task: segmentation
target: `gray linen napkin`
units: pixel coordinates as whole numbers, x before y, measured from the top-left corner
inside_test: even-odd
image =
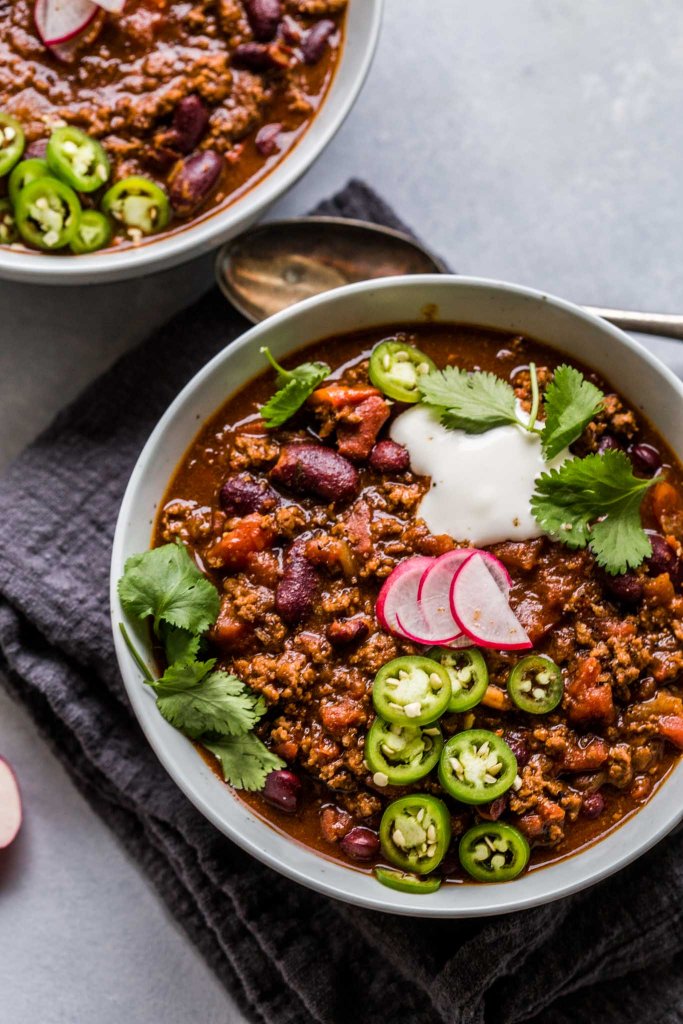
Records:
[[[404,1024],[511,1024],[518,1021],[557,1024],[588,1020],[682,1024],[683,981],[677,960],[683,948],[683,830],[677,831],[634,865],[596,888],[555,904],[511,916],[471,921],[418,921],[374,913],[339,904],[295,885],[253,860],[208,824],[180,793],[151,752],[129,709],[113,653],[107,600],[110,548],[118,507],[129,475],[152,426],[178,391],[199,367],[246,328],[245,320],[231,313],[215,289],[100,377],[16,462],[0,483],[0,663],[14,696],[23,703],[89,803],[109,824],[250,1019],[281,1024],[394,1021]],[[317,211],[402,226],[392,211],[361,183],[354,182]]]

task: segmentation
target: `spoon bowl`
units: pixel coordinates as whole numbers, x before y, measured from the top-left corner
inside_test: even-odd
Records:
[[[332,217],[306,217],[261,224],[223,246],[217,255],[216,274],[219,285],[227,299],[252,323],[256,323],[300,301],[345,285],[379,278],[447,272],[447,267],[437,256],[403,232],[357,220]]]

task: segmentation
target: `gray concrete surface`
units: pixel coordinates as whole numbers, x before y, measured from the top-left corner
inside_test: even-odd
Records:
[[[678,0],[487,0],[387,0],[387,16],[375,65],[356,108],[321,160],[273,211],[272,216],[300,213],[353,176],[361,176],[381,191],[407,221],[460,271],[535,285],[577,301],[666,311],[683,309],[681,237],[683,18]],[[0,751],[16,764],[26,797],[27,821],[20,844],[0,862],[0,1021],[118,1024],[239,1021],[235,1007],[164,910],[138,870],[80,798],[23,715],[0,696]],[[211,280],[208,259],[158,277],[93,289],[38,289],[0,282],[0,465],[17,453],[70,397],[157,324],[202,292]],[[683,376],[683,348],[670,341],[647,342]]]

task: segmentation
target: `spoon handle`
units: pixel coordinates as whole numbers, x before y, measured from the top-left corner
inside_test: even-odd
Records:
[[[615,309],[587,306],[583,307],[589,312],[600,317],[625,330],[668,337],[679,340],[683,340],[683,315],[627,311]]]

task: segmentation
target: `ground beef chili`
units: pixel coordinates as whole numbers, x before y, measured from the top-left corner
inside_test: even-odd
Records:
[[[281,429],[266,431],[257,411],[273,392],[273,374],[265,372],[230,399],[204,426],[172,478],[155,528],[154,543],[182,540],[222,590],[222,607],[212,638],[222,664],[265,697],[269,711],[258,731],[297,777],[283,776],[284,802],[242,792],[239,797],[280,830],[323,853],[361,868],[377,861],[377,846],[368,839],[388,801],[412,790],[443,796],[435,772],[411,787],[377,787],[364,761],[364,741],[374,718],[370,691],[376,671],[394,657],[423,653],[417,646],[383,632],[374,614],[380,584],[400,561],[412,555],[436,555],[455,546],[450,536],[432,536],[415,511],[429,481],[413,475],[387,435],[390,418],[402,410],[399,402],[385,407],[383,416],[359,418],[348,405],[341,413],[311,401]],[[569,854],[610,831],[650,797],[670,769],[681,747],[683,655],[681,544],[683,540],[683,474],[669,448],[650,426],[595,374],[583,370],[608,395],[605,406],[574,447],[578,455],[615,445],[628,452],[651,446],[661,481],[650,491],[644,506],[645,526],[655,532],[652,559],[624,577],[607,577],[587,550],[571,551],[544,538],[492,546],[512,576],[511,604],[534,642],[535,652],[549,655],[564,670],[565,690],[561,704],[547,716],[530,715],[513,708],[501,688],[500,708],[483,705],[441,719],[445,738],[464,729],[487,729],[502,735],[517,758],[521,783],[487,806],[467,807],[447,797],[455,841],[476,822],[501,820],[521,830],[532,847],[531,868]],[[521,401],[529,399],[528,363],[534,359],[542,386],[564,357],[538,342],[469,326],[419,325],[331,338],[286,361],[289,368],[304,360],[325,360],[333,369],[334,384],[365,389],[364,401],[377,394],[368,390],[368,357],[373,344],[400,331],[438,364],[488,370],[514,383]],[[332,453],[353,441],[343,489],[334,498],[323,479],[315,494],[310,479],[288,471],[294,452],[322,444]],[[486,651],[491,681],[502,688],[520,653]],[[452,881],[465,879],[453,846],[442,868]]]
[[[239,197],[277,164],[301,137],[324,99],[340,53],[347,0],[147,0],[128,0],[121,15],[100,12],[77,46],[56,55],[43,44],[34,25],[34,0],[0,0],[0,110],[18,120],[26,135],[24,158],[43,158],[50,131],[60,124],[75,126],[101,142],[113,167],[108,186],[131,176],[145,176],[163,187],[169,198],[173,217],[164,232],[178,229]],[[114,246],[141,240],[121,230],[114,235]],[[82,197],[85,207],[99,203],[97,193]],[[0,177],[0,201],[7,190],[7,180]]]

